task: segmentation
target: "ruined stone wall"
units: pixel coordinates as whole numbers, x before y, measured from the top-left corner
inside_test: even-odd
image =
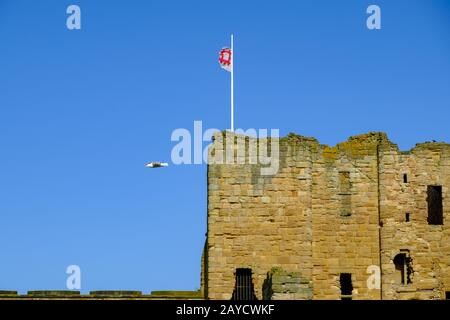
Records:
[[[270,291],[272,298],[307,299],[341,299],[340,274],[351,274],[352,299],[367,299],[441,298],[449,288],[450,247],[448,226],[428,226],[426,194],[427,185],[443,185],[444,207],[444,224],[448,219],[449,200],[446,196],[449,184],[449,145],[433,143],[420,145],[407,154],[399,152],[397,146],[391,143],[383,133],[372,133],[354,137],[332,148],[320,144],[315,139],[292,135],[279,139],[279,172],[269,176],[261,175],[261,164],[227,164],[209,163],[208,168],[208,215],[207,264],[205,282],[207,297],[211,299],[231,299],[235,284],[235,272],[237,268],[252,268],[255,292],[258,299],[267,298]],[[404,285],[396,285],[398,274],[392,259],[401,251],[406,249],[413,262],[413,283]],[[382,265],[381,289],[367,287],[368,268]],[[228,142],[221,133],[210,148],[210,159],[222,153],[229,142],[234,140],[227,135]],[[246,146],[246,157],[253,157],[251,138]],[[410,180],[407,184],[403,183],[403,172],[407,173]],[[272,270],[282,270],[283,275],[274,277]],[[410,213],[411,222],[404,222],[406,212]],[[260,138],[257,148],[268,141]],[[234,146],[235,155],[239,155],[239,146]],[[277,278],[275,287],[267,288]]]
[[[3,300],[202,300],[204,297],[201,291],[153,291],[150,293],[144,293],[140,291],[116,290],[96,291],[92,291],[88,293],[82,294],[78,291],[64,290],[37,290],[29,291],[25,294],[20,294],[16,291],[10,291],[0,290],[0,301]]]
[[[378,299],[380,295],[380,290],[369,290],[367,286],[367,268],[372,265],[379,265],[380,258],[379,251],[379,229],[377,169],[377,145],[389,143],[383,134],[370,134],[351,138],[347,142],[339,144],[333,148],[323,146],[318,153],[313,166],[312,210],[313,232],[313,271],[314,299],[341,299],[340,278],[340,273],[350,273],[352,282],[353,290],[352,294],[354,299]]]
[[[384,299],[443,299],[446,291],[450,291],[450,228],[449,224],[450,214],[450,199],[448,198],[450,182],[450,145],[442,143],[427,143],[418,145],[408,153],[402,153],[395,147],[383,150],[380,165],[380,180],[382,188],[380,197],[382,225],[382,257],[383,281],[382,286]],[[443,201],[444,225],[432,225],[428,224],[427,185],[437,185],[442,186]],[[401,284],[398,280],[398,271],[395,270],[394,257],[402,251],[409,253],[411,260],[411,283]],[[409,223],[405,216],[409,213]],[[407,183],[403,180],[406,173]]]
[[[310,300],[313,296],[312,283],[309,278],[303,277],[300,272],[287,272],[280,268],[273,268],[268,274],[267,278],[264,282],[263,287],[263,300]]]
[[[317,148],[316,140],[296,139],[280,139],[280,160],[278,173],[272,176],[262,176],[259,164],[208,164],[208,284],[208,297],[212,299],[230,299],[235,285],[235,268],[252,268],[256,297],[261,300],[263,283],[272,267],[281,266],[286,270],[300,272],[310,280],[312,272],[311,227],[311,181],[308,177],[312,163],[311,156],[311,148]],[[222,136],[217,136],[214,144],[216,153],[223,151]]]

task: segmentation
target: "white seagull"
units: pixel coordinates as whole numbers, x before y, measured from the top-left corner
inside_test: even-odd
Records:
[[[145,166],[149,168],[153,168],[166,167],[168,166],[168,163],[156,162],[149,162],[151,163],[147,163]]]

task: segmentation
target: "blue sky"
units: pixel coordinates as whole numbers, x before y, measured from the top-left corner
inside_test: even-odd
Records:
[[[333,145],[352,135],[373,131],[385,131],[401,149],[409,149],[419,142],[434,140],[450,142],[450,3],[444,0],[350,1],[124,1],[0,0],[0,290],[65,289],[67,265],[75,264],[81,267],[83,292],[102,289],[159,290],[169,289],[192,290],[200,286],[200,260],[206,232],[206,165],[184,165],[155,170],[143,168],[146,162],[155,160],[170,161],[170,153],[175,144],[169,139],[173,130],[179,128],[193,129],[193,120],[202,120],[204,128],[229,128],[229,75],[218,66],[218,50],[229,43],[230,33],[235,33],[235,125],[239,128],[279,128],[282,135],[292,132],[318,138],[320,142]],[[371,31],[366,28],[366,8],[371,4],[380,5],[382,14],[382,30]],[[66,27],[66,9],[72,3],[81,7],[82,30],[69,31]]]

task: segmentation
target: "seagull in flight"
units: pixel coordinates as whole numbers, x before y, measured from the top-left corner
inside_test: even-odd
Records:
[[[153,168],[166,167],[168,166],[168,163],[160,162],[149,162],[151,163],[147,163],[145,166],[149,168]]]

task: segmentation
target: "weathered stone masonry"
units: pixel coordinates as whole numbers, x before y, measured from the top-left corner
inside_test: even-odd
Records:
[[[235,289],[237,268],[251,269],[253,289],[258,299],[339,299],[349,296],[354,299],[442,299],[450,288],[450,239],[448,190],[450,183],[450,145],[443,143],[429,143],[419,144],[409,152],[401,152],[396,145],[390,142],[384,133],[371,133],[354,137],[333,147],[322,145],[315,139],[291,134],[279,140],[279,171],[270,177],[261,175],[260,164],[208,164],[208,207],[207,240],[204,256],[202,283],[206,297],[212,299],[230,299]],[[434,200],[442,192],[443,224],[430,224],[428,220],[429,188],[434,192]],[[381,289],[367,288],[368,266],[381,266]],[[210,150],[212,155],[224,152],[224,134],[217,134]],[[248,142],[266,143],[267,139],[247,138]],[[247,147],[246,156],[251,155]]]

